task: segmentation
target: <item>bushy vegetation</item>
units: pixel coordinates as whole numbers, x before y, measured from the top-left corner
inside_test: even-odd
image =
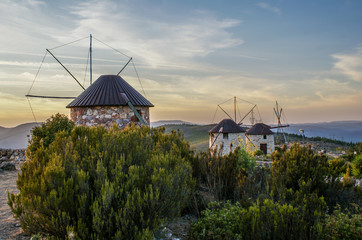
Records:
[[[227,203],[222,206],[220,203],[210,204],[209,208],[203,212],[202,218],[191,227],[190,239],[302,239],[319,239],[322,235],[322,229],[318,224],[312,228],[306,228],[307,223],[303,216],[305,214],[298,209],[289,204],[280,204],[269,199],[262,201],[258,201],[248,208],[242,208],[238,203],[234,205]]]
[[[256,159],[240,147],[226,156],[221,156],[214,152],[204,152],[194,153],[180,131],[175,131],[165,134],[163,128],[152,129],[132,126],[121,131],[115,126],[110,129],[99,127],[77,127],[63,115],[56,115],[32,131],[33,135],[27,150],[28,161],[23,165],[17,183],[20,194],[9,194],[9,205],[26,233],[56,239],[153,239],[154,232],[160,229],[162,223],[182,212],[198,216],[198,220],[192,224],[189,234],[189,239],[361,239],[361,188],[355,185],[355,178],[361,177],[362,144],[356,144],[348,150],[345,156],[331,160],[324,155],[318,154],[309,147],[294,145],[289,149],[281,148],[271,154],[272,165],[256,165]]]
[[[193,159],[192,163],[194,176],[198,181],[199,186],[205,186],[217,201],[230,200],[234,199],[238,188],[248,175],[251,175],[256,165],[255,159],[247,154],[245,150],[238,148],[235,151],[225,156],[221,156],[214,152],[200,153]]]
[[[342,239],[357,240],[361,239],[362,233],[362,215],[360,214],[361,210],[356,210],[357,213],[353,214],[348,211],[346,213],[342,212],[338,206],[332,214],[328,216],[325,225],[325,231],[324,238],[327,240],[338,240]],[[356,207],[359,208],[361,207]]]
[[[76,239],[151,239],[154,233],[166,219],[177,215],[187,202],[193,183],[191,176],[191,168],[187,160],[192,154],[187,143],[179,132],[175,132],[165,135],[162,129],[157,129],[130,127],[121,131],[115,126],[109,130],[102,127],[93,128],[83,127],[76,127],[63,116],[57,115],[51,119],[43,126],[33,130],[33,139],[28,149],[29,160],[22,167],[22,171],[17,182],[20,194],[9,194],[9,204],[12,210],[20,220],[23,230],[29,234],[39,233],[52,238],[63,239],[71,238]]]
[[[200,219],[191,226],[190,239],[336,239],[336,235],[343,239],[359,239],[361,232],[361,212],[360,207],[354,207],[361,205],[361,191],[359,187],[347,182],[347,176],[340,180],[339,175],[341,171],[345,170],[345,175],[348,175],[348,168],[344,169],[344,160],[329,161],[326,156],[313,152],[310,147],[302,147],[296,144],[289,149],[282,148],[272,154],[273,163],[271,168],[265,167],[254,167],[252,171],[244,175],[243,181],[236,181],[241,178],[235,172],[228,177],[234,176],[234,181],[240,183],[234,188],[233,203],[220,201],[209,205],[207,209],[203,211]],[[225,158],[233,156],[234,152]],[[339,212],[332,210],[338,208]],[[351,213],[348,209],[354,209]],[[239,195],[234,194],[239,191]]]

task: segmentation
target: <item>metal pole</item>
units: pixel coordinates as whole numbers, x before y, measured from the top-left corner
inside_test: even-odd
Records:
[[[118,77],[119,75],[131,61],[132,60],[132,56],[127,63],[125,65],[119,72],[117,75]]]
[[[235,123],[236,121],[236,96],[234,96],[234,109]]]
[[[90,34],[90,85],[92,85],[92,34]]]
[[[49,49],[46,49],[54,58],[66,71],[70,74],[73,78],[83,89],[84,91],[85,89],[81,84],[75,77],[62,63],[51,53]]]
[[[148,124],[146,122],[138,112],[128,98],[125,93],[121,93],[120,96],[121,94],[121,98],[123,98],[128,105],[133,111],[137,118],[139,119],[143,126],[147,126]]]
[[[240,125],[245,118],[249,115],[249,113],[253,111],[253,109],[258,105],[254,105],[254,106],[243,118],[239,121],[238,125]]]
[[[232,118],[219,104],[218,106],[231,120]]]

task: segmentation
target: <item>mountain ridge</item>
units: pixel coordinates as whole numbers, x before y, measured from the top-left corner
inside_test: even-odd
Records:
[[[362,121],[354,120],[347,120],[345,121],[337,121],[313,123],[304,123],[290,124],[290,127],[284,130],[288,133],[301,134],[298,130],[303,129],[306,137],[315,137],[319,136],[348,142],[362,142]],[[32,122],[30,123],[24,123],[12,128],[8,128],[0,126],[0,148],[23,149],[27,147],[28,143],[28,136],[30,136],[32,128],[41,124]],[[159,121],[151,122],[151,127],[156,127],[170,125],[182,126],[183,125],[190,125],[195,126],[195,131],[198,131],[198,128],[206,129],[209,124],[194,123],[181,120],[163,120]],[[275,133],[277,129],[273,129]]]

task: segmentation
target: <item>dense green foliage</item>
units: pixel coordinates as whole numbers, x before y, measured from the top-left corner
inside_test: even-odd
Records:
[[[47,148],[54,140],[55,136],[58,132],[63,131],[70,133],[73,128],[74,128],[75,124],[64,115],[58,113],[46,120],[46,122],[40,126],[34,127],[31,131],[32,138],[29,140],[29,144],[27,154],[30,159],[34,153],[35,153],[37,149]]]
[[[206,187],[216,200],[220,201],[225,200],[234,200],[238,192],[238,188],[242,185],[246,178],[252,174],[256,166],[256,161],[254,157],[249,156],[245,150],[238,147],[234,152],[224,156],[220,156],[214,152],[201,153],[196,156],[192,161],[193,174],[196,179],[198,179],[198,184]]]
[[[326,156],[313,152],[310,147],[302,147],[296,144],[288,150],[284,148],[274,152],[271,157],[273,161],[272,167],[257,167],[247,174],[243,171],[233,171],[229,176],[237,183],[241,173],[243,177],[233,189],[233,198],[228,198],[236,203],[233,204],[212,203],[202,214],[198,221],[193,224],[190,233],[191,239],[333,239],[333,231],[337,231],[341,239],[354,239],[360,231],[360,209],[353,206],[361,206],[361,188],[355,185],[349,173],[350,168],[346,166],[344,159],[328,160]],[[215,173],[223,172],[223,165],[215,165]],[[340,204],[342,213],[332,212]],[[235,152],[225,157],[226,159],[235,156]],[[350,215],[343,214],[354,208]],[[344,177],[341,182],[340,175],[344,171]],[[330,226],[336,226],[335,230]],[[223,188],[223,185],[217,186]]]
[[[320,155],[316,154],[308,147],[306,148],[296,144],[288,150],[284,148],[274,152],[271,157],[273,161],[271,180],[273,194],[284,194],[282,191],[290,189],[294,191],[300,190],[300,185],[304,182],[309,184],[312,192],[322,192],[325,186],[325,178],[327,175],[327,159],[325,155]]]
[[[58,128],[53,126],[64,122],[62,116],[55,116],[38,130],[33,132],[34,139],[28,149],[30,158],[22,167],[22,172],[19,176],[17,183],[20,194],[9,194],[9,203],[12,210],[20,220],[23,230],[29,234],[39,233],[54,238],[64,239],[68,238],[81,239],[150,239],[163,221],[178,214],[187,202],[193,182],[191,176],[191,168],[187,161],[192,154],[187,143],[179,132],[173,132],[167,135],[163,133],[164,129],[157,129],[130,127],[121,131],[115,126],[109,130],[102,127],[93,128],[83,127],[75,127],[70,131],[59,131],[62,125]],[[44,132],[53,134],[54,139],[43,137]],[[46,141],[51,141],[46,144],[38,144]]]
[[[254,203],[251,207],[243,208],[238,203],[234,204],[227,202],[223,204],[216,202],[210,203],[208,209],[202,212],[202,216],[197,222],[192,225],[190,233],[190,239],[284,239],[316,239],[335,240],[343,239],[354,240],[361,239],[362,229],[362,214],[342,213],[339,207],[330,215],[326,215],[309,228],[305,228],[308,224],[304,217],[306,209],[301,209],[290,204],[280,204],[267,199],[262,202],[258,201]],[[355,211],[360,213],[360,210]]]
[[[199,216],[198,220],[192,224],[189,237],[195,239],[361,239],[361,188],[355,185],[354,177],[361,178],[362,150],[362,143],[353,145],[342,157],[330,160],[324,155],[317,154],[309,147],[294,145],[289,149],[283,148],[277,150],[271,155],[272,165],[257,166],[255,156],[251,156],[244,150],[240,148],[225,156],[220,156],[214,152],[200,152],[195,155],[179,130],[164,134],[165,128],[130,127],[120,131],[115,125],[112,129],[100,128],[77,127],[64,116],[58,114],[50,118],[46,123],[32,131],[33,135],[27,150],[28,161],[23,166],[17,183],[21,194],[9,194],[9,205],[26,233],[49,237],[51,239],[151,239],[162,223],[183,211]]]
[[[289,204],[282,204],[276,203],[269,199],[265,199],[262,203],[258,201],[248,208],[242,208],[239,204],[233,205],[229,203],[224,204],[216,203],[211,204],[208,209],[203,212],[202,217],[199,221],[192,225],[190,236],[191,239],[298,239],[302,240],[307,239],[319,239],[322,235],[322,229],[319,223],[310,229],[304,227],[307,225],[300,209],[296,208]]]
[[[349,213],[351,212],[345,212],[347,213],[342,212],[340,208],[337,208],[332,215],[329,215],[326,221],[325,226],[325,234],[324,238],[327,240],[337,240],[344,239],[353,240],[357,240],[361,239],[362,233],[362,216],[360,213],[354,214]],[[355,212],[361,212],[359,209]]]

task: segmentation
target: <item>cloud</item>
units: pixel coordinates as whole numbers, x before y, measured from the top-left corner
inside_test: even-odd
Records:
[[[358,48],[356,52],[355,53],[345,54],[335,54],[331,56],[337,60],[334,64],[334,69],[349,77],[351,79],[358,82],[362,82],[362,48]]]
[[[149,65],[155,67],[161,65],[166,65],[177,61],[182,63],[182,61],[186,62],[195,57],[204,57],[211,53],[221,49],[233,47],[244,43],[241,39],[233,37],[231,32],[227,30],[238,26],[242,20],[234,19],[218,19],[212,12],[204,11],[198,11],[184,12],[185,16],[181,18],[174,17],[165,12],[161,13],[157,16],[150,14],[139,14],[134,8],[139,8],[142,6],[137,6],[127,5],[110,1],[99,1],[95,2],[84,2],[69,9],[74,16],[74,21],[77,26],[72,30],[72,36],[83,36],[91,32],[102,37],[108,44],[118,49],[127,49],[129,53],[125,54],[135,56],[142,59]]]
[[[264,9],[277,14],[279,15],[281,14],[281,10],[279,8],[272,6],[265,2],[260,2],[256,5]]]

